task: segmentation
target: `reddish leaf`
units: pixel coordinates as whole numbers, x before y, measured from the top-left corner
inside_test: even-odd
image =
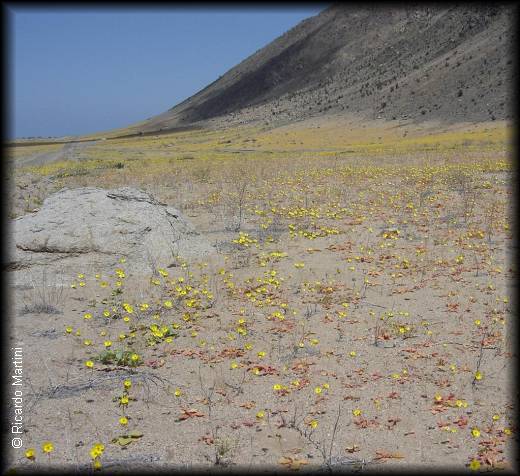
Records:
[[[183,409],[183,412],[178,418],[179,421],[182,421],[192,417],[202,417],[205,415],[204,414],[195,409]]]
[[[250,409],[254,407],[255,405],[255,401],[250,401],[243,403],[239,405],[239,406],[243,408]]]
[[[405,457],[399,453],[393,453],[387,452],[383,450],[376,450],[376,456],[374,459],[378,460],[381,459],[401,459]]]
[[[214,443],[214,441],[213,437],[210,436],[212,435],[204,435],[198,439],[200,440],[198,441],[202,441],[208,445],[210,445]]]

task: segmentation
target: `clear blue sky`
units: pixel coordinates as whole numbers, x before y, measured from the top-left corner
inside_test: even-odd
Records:
[[[10,6],[9,59],[10,137],[78,135],[122,127],[163,112],[204,87],[241,61],[303,20],[318,13],[328,6],[324,3],[296,6],[212,7],[208,6],[143,9],[62,9]]]

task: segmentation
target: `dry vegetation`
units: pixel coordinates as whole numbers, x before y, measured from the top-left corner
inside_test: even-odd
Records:
[[[129,185],[149,190],[160,199],[179,208],[218,249],[218,258],[199,262],[178,259],[177,266],[165,269],[161,263],[151,263],[149,270],[136,270],[122,252],[118,270],[81,269],[51,306],[64,314],[40,313],[30,325],[23,319],[39,308],[33,301],[14,322],[18,336],[37,333],[27,374],[32,385],[25,451],[13,452],[12,465],[33,469],[53,464],[96,469],[134,466],[138,461],[148,467],[257,467],[274,465],[291,469],[369,468],[393,465],[480,469],[510,468],[513,402],[510,381],[513,335],[510,288],[513,272],[509,251],[512,241],[509,130],[503,124],[457,127],[441,132],[375,124],[363,127],[328,122],[268,131],[252,128],[189,132],[161,136],[100,141],[83,151],[83,159],[18,169],[10,210],[13,217],[38,205],[26,202],[26,193],[38,187],[38,202],[60,187]]]

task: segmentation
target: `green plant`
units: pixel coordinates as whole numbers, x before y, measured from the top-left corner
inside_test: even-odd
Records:
[[[119,349],[114,351],[112,350],[106,350],[100,353],[98,357],[99,361],[105,364],[118,364],[116,365],[135,367],[141,363],[141,359],[139,355],[132,351]]]

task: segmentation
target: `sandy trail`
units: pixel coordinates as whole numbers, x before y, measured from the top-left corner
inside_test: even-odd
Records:
[[[28,156],[22,157],[15,161],[16,166],[20,167],[41,165],[60,160],[73,160],[78,158],[78,154],[84,149],[97,143],[98,141],[95,140],[91,141],[87,141],[75,143],[66,143],[62,148],[56,151],[40,153]]]

